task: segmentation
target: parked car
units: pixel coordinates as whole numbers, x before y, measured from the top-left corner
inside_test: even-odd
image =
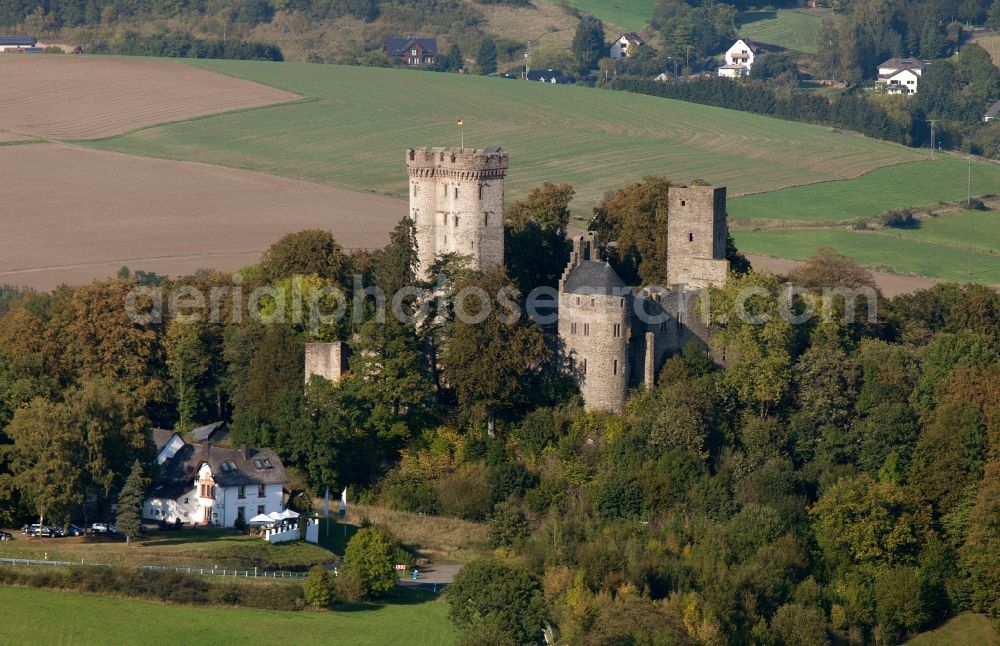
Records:
[[[12,534],[6,532],[0,531],[0,541],[9,541],[14,540],[14,538]]]
[[[51,537],[55,535],[51,527],[46,525],[34,524],[29,527],[27,534],[30,536],[43,537]]]
[[[91,525],[91,532],[95,534],[104,534],[108,533],[113,534],[117,533],[116,527],[111,523],[98,522]]]
[[[65,531],[65,536],[82,536],[86,533],[84,529],[74,524],[70,524]]]

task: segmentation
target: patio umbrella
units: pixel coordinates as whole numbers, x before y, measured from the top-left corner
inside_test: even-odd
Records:
[[[299,517],[298,513],[290,509],[285,509],[280,515],[282,519],[294,519]]]
[[[271,522],[279,522],[285,519],[281,512],[274,511],[267,515]]]
[[[275,521],[269,516],[265,514],[259,514],[249,520],[247,524],[253,525],[271,523]]]

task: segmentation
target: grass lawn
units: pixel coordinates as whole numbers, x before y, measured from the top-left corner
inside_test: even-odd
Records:
[[[871,268],[952,281],[1000,284],[1000,254],[966,250],[962,248],[896,236],[895,233],[852,231],[844,229],[818,229],[814,228],[758,231],[735,231],[733,236],[739,249],[745,252],[801,260],[809,257],[820,247],[829,246],[850,257],[860,264]]]
[[[588,213],[607,190],[655,173],[681,182],[699,178],[729,187],[731,194],[766,191],[798,184],[848,178],[890,164],[920,159],[924,153],[897,145],[833,132],[827,128],[654,97],[572,86],[558,86],[465,75],[315,64],[232,61],[197,61],[190,64],[295,91],[314,100],[162,125],[87,145],[139,155],[194,161],[260,171],[334,185],[404,196],[407,184],[403,154],[407,147],[460,144],[456,117],[465,119],[465,144],[480,147],[499,143],[510,152],[511,167],[507,187],[508,199],[516,199],[544,181],[569,182],[576,188],[575,211]]]
[[[566,0],[567,4],[583,12],[591,14],[607,23],[634,31],[640,30],[652,20],[654,0]],[[607,34],[609,40],[616,38],[618,34]]]
[[[129,547],[121,540],[90,537],[42,538],[31,539],[14,532],[17,540],[0,542],[0,557],[13,558],[43,559],[47,555],[50,560],[96,563],[139,565],[151,564],[212,567],[282,569],[295,568],[334,561],[337,557],[325,548],[302,542],[279,544],[270,544],[258,537],[232,533],[225,530],[199,529],[174,532],[154,532]]]
[[[941,201],[960,200],[966,198],[968,165],[966,160],[951,156],[944,156],[933,161],[927,160],[879,169],[853,179],[813,184],[742,197],[729,202],[728,215],[734,220],[749,219],[803,221],[817,222],[828,221],[845,221],[874,216],[892,209],[933,205]],[[1000,166],[983,163],[973,163],[972,192],[974,196],[1000,192]]]
[[[923,220],[917,229],[893,229],[884,233],[906,239],[956,246],[964,250],[971,248],[994,253],[1000,253],[1000,211],[976,211],[944,214]]]
[[[817,13],[801,11],[794,10],[760,11],[753,11],[741,13],[738,18],[740,24],[738,32],[740,36],[752,39],[759,42],[776,45],[791,50],[815,54],[817,50],[817,41],[823,16]]]
[[[984,615],[965,613],[955,617],[937,629],[921,634],[906,642],[907,646],[951,646],[959,644],[982,646],[1000,646],[1000,633],[997,629],[996,623]]]
[[[49,643],[68,644],[191,644],[195,643],[300,644],[334,643],[355,646],[398,644],[436,646],[455,642],[456,633],[447,616],[447,605],[441,598],[411,590],[401,590],[381,604],[328,612],[286,612],[236,608],[194,607],[115,598],[81,593],[0,586],[0,603],[4,617],[1,641],[5,644]]]

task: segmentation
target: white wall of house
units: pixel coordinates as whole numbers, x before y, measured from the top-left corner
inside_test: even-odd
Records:
[[[200,498],[200,482],[213,480],[210,467],[205,463],[199,470],[198,478],[193,484],[192,489],[176,499],[148,498],[143,504],[143,518],[155,521],[164,520],[172,523],[179,517],[183,523],[202,523],[206,517],[211,519],[211,523],[227,527],[233,527],[239,514],[240,507],[244,507],[244,518],[248,520],[259,513],[268,514],[284,510],[283,489],[282,484],[246,485],[241,494],[240,487],[226,487],[216,486],[214,498]]]
[[[634,55],[633,49],[637,49],[639,47],[626,37],[622,36],[611,45],[610,52],[610,57],[613,59],[619,59]]]
[[[919,80],[919,76],[914,70],[902,70],[888,78],[884,81],[886,85],[886,91],[891,94],[913,94],[917,93]]]
[[[740,39],[733,44],[725,53],[725,60],[727,65],[731,65],[735,64],[744,65],[748,68],[752,67],[755,56],[751,48],[744,40]]]
[[[743,66],[733,67],[729,65],[718,68],[717,72],[719,77],[732,78],[739,78],[748,74],[749,70]]]

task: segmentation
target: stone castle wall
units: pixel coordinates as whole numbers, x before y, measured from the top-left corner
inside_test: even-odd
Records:
[[[333,382],[338,382],[347,370],[347,348],[343,342],[338,341],[330,343],[305,343],[305,381],[307,385],[312,377],[316,375]]]
[[[419,263],[418,274],[426,279],[429,268],[436,258],[447,253],[456,253],[469,257],[473,268],[485,271],[503,264],[503,227],[504,181],[508,165],[507,154],[498,148],[485,150],[435,148],[407,151],[406,157],[410,186],[410,216],[415,222]]]

